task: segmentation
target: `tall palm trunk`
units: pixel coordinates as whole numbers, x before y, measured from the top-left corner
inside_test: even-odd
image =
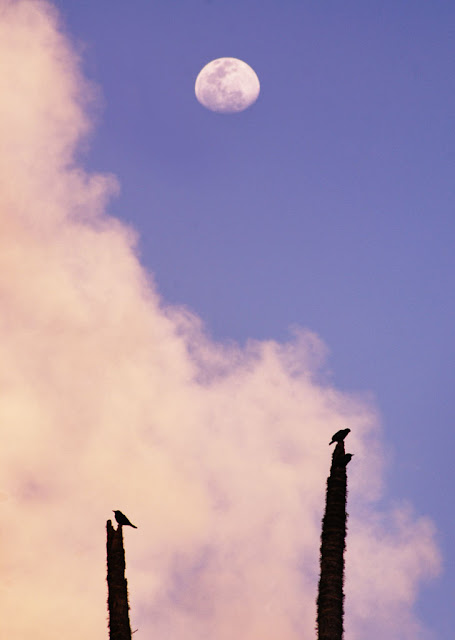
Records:
[[[125,556],[123,542],[123,534],[121,524],[115,531],[110,520],[107,520],[107,572],[108,594],[109,626],[109,634],[110,640],[131,640],[131,630],[129,618],[129,610],[127,586],[127,582],[125,576]]]
[[[342,640],[343,636],[344,596],[343,592],[344,576],[344,555],[346,532],[346,506],[347,486],[346,465],[344,461],[345,450],[343,441],[337,444],[333,453],[330,474],[327,481],[326,508],[322,524],[319,589],[317,603],[317,620],[318,640]]]

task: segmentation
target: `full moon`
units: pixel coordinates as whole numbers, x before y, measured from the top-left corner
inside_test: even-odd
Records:
[[[260,90],[259,80],[254,70],[247,64],[240,59],[226,57],[213,60],[203,67],[197,77],[195,85],[195,92],[197,100],[205,107],[213,111],[226,114],[239,112],[245,110],[257,100]]]

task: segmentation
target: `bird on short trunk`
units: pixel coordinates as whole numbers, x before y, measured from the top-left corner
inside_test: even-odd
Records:
[[[333,435],[332,438],[331,443],[330,441],[329,446],[335,442],[341,442],[344,440],[351,430],[349,428],[345,428],[347,429],[340,430]]]
[[[130,526],[134,528],[138,528],[133,524],[129,521],[129,520],[122,512],[118,510],[114,510],[115,518],[117,522],[120,526],[126,525]]]

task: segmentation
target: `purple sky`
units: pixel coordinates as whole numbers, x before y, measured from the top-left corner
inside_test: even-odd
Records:
[[[329,348],[328,367],[336,389],[369,395],[380,413],[387,459],[384,504],[409,499],[418,513],[429,516],[435,524],[444,567],[441,577],[421,589],[416,611],[438,640],[446,640],[452,634],[455,580],[447,569],[455,564],[455,528],[452,509],[454,426],[455,287],[454,216],[454,92],[453,43],[455,7],[451,1],[315,2],[249,0],[94,2],[56,1],[68,35],[81,53],[83,73],[97,85],[103,107],[95,107],[96,126],[88,148],[81,149],[81,161],[86,170],[113,173],[121,185],[120,195],[112,201],[108,211],[138,230],[141,262],[153,275],[165,303],[185,305],[199,316],[214,341],[244,343],[249,339],[286,341],[295,325],[314,331]],[[201,68],[212,59],[224,56],[240,58],[253,67],[261,83],[261,93],[256,104],[241,114],[219,115],[204,109],[194,98],[194,81]]]

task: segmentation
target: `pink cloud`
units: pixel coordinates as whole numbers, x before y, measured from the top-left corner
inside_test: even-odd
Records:
[[[3,444],[0,453],[1,567],[0,632],[11,640],[98,637],[106,633],[105,522],[113,509],[122,508],[140,529],[125,532],[132,625],[146,635],[190,639],[210,634],[220,638],[313,638],[320,528],[330,453],[327,441],[338,428],[350,425],[349,449],[357,454],[349,470],[350,495],[346,607],[350,638],[425,638],[425,632],[412,610],[421,582],[437,573],[440,562],[431,523],[403,507],[380,513],[376,505],[382,486],[382,455],[378,417],[371,401],[339,392],[324,378],[325,347],[315,335],[300,330],[288,344],[252,341],[245,349],[213,343],[204,333],[201,321],[187,311],[164,304],[135,253],[135,232],[107,214],[106,205],[117,187],[113,177],[87,174],[75,161],[75,152],[91,128],[87,107],[96,93],[79,72],[77,55],[61,31],[55,9],[43,1],[0,1],[0,303],[0,420]]]

